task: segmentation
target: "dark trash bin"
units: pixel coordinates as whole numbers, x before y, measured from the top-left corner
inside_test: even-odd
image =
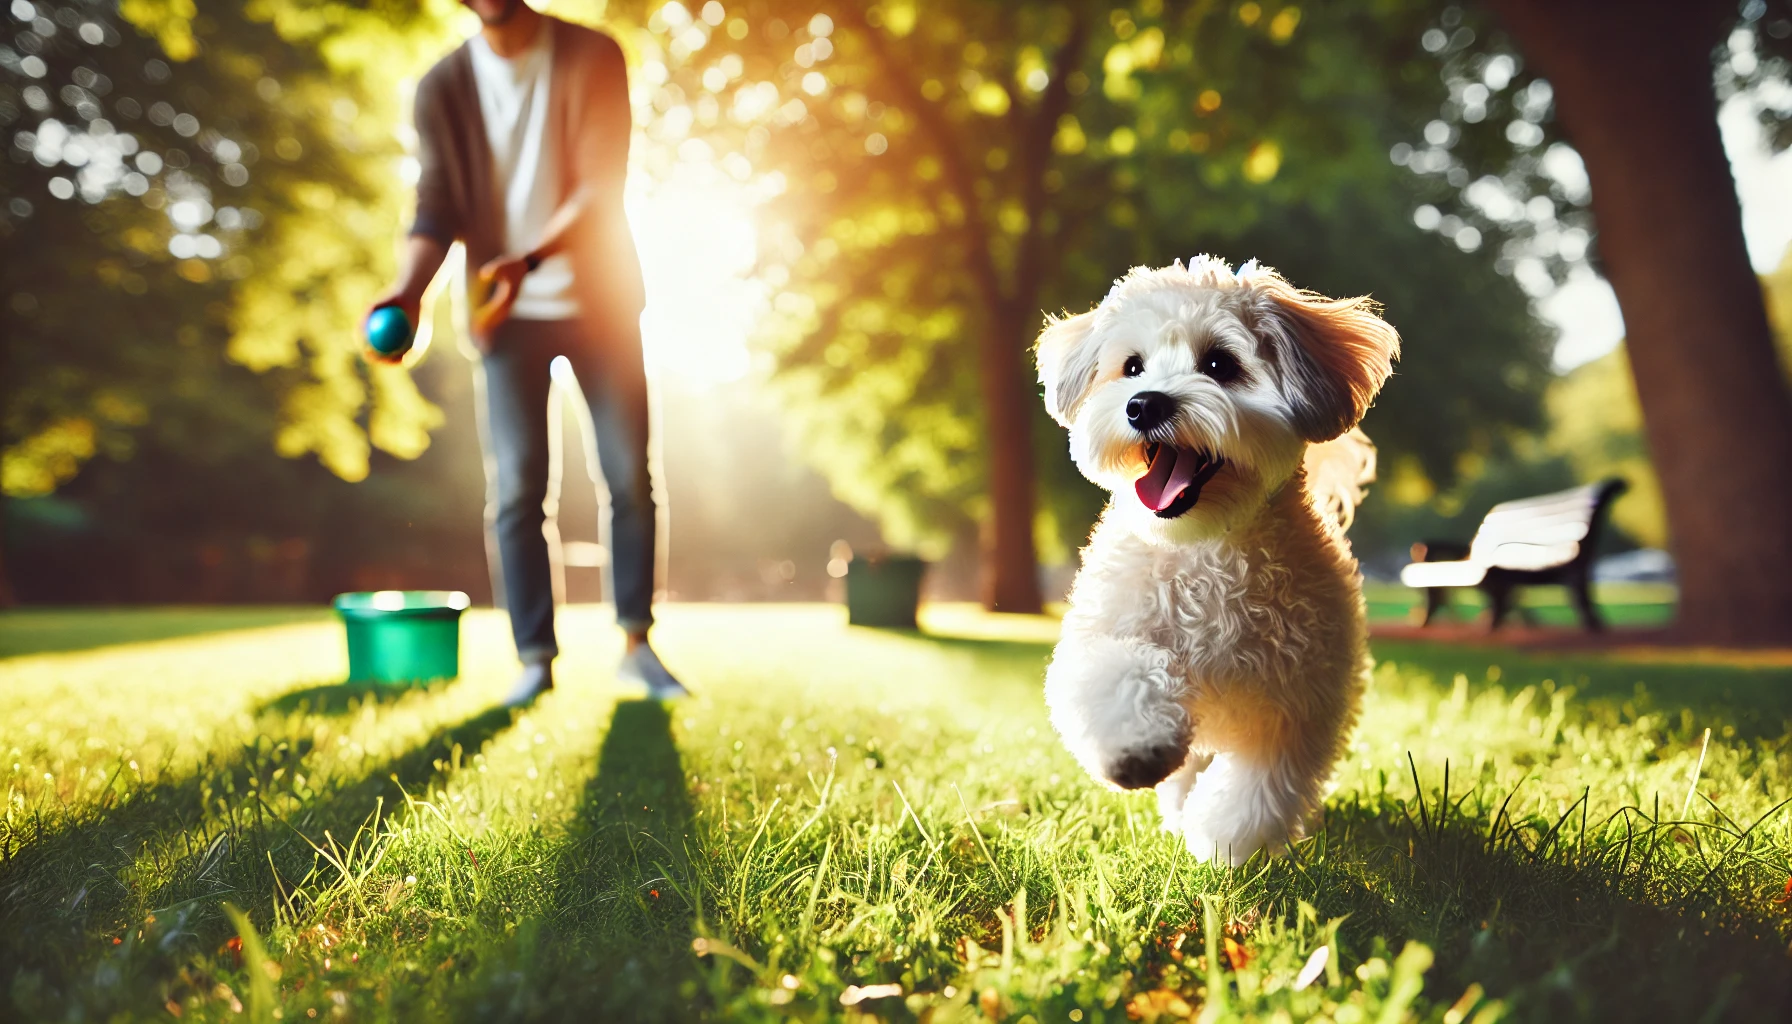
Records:
[[[916,629],[921,582],[926,566],[924,560],[911,556],[854,556],[849,563],[846,578],[846,596],[850,624],[885,628]]]

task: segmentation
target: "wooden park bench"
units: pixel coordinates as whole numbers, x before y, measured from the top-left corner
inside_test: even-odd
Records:
[[[1470,545],[1426,540],[1413,546],[1413,562],[1402,569],[1401,580],[1407,586],[1426,591],[1425,625],[1431,623],[1451,588],[1477,587],[1487,595],[1491,611],[1490,629],[1496,629],[1513,606],[1514,590],[1520,586],[1561,585],[1568,588],[1585,629],[1596,632],[1604,627],[1590,593],[1590,576],[1598,534],[1612,502],[1628,489],[1625,480],[1613,478],[1595,484],[1495,505],[1483,520]]]

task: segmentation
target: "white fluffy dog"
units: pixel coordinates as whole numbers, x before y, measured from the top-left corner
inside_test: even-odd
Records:
[[[1113,495],[1087,546],[1045,684],[1052,720],[1070,750],[1093,775],[1125,790],[1156,786],[1166,830],[1181,832],[1195,855],[1236,864],[1300,835],[1356,719],[1369,666],[1365,617],[1357,568],[1334,517],[1354,507],[1352,498],[1313,494],[1303,460],[1311,446],[1350,434],[1391,372],[1400,339],[1367,298],[1334,300],[1294,288],[1272,270],[1200,256],[1185,266],[1133,270],[1090,312],[1048,322],[1036,351],[1048,412],[1069,429],[1070,451],[1081,472]]]

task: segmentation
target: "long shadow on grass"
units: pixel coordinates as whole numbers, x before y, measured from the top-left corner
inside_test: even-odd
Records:
[[[565,843],[554,852],[546,906],[519,926],[516,939],[493,953],[452,998],[464,1019],[556,1020],[563,1019],[688,1019],[694,1012],[685,982],[691,975],[693,926],[700,909],[699,880],[690,860],[692,806],[668,711],[655,701],[635,700],[618,703],[599,755],[597,771],[585,789]]]
[[[891,630],[891,632],[929,642],[944,649],[970,652],[979,656],[1031,663],[1036,662],[1042,664],[1049,656],[1053,648],[1053,644],[1035,641],[974,637],[905,630]]]
[[[904,628],[855,626],[854,629],[863,629],[925,641],[946,648],[1002,657],[1010,657],[1031,660],[1049,656],[1054,644],[1039,640],[967,635],[929,630]]]
[[[96,957],[93,942],[138,920],[143,912],[190,905],[198,911],[182,917],[201,950],[215,946],[230,930],[218,907],[225,898],[258,911],[258,920],[318,863],[313,844],[326,842],[326,832],[345,843],[381,806],[395,806],[405,791],[420,792],[456,767],[459,757],[470,757],[513,721],[512,711],[497,707],[440,729],[397,755],[368,766],[357,776],[319,794],[297,793],[298,806],[283,816],[272,810],[289,802],[264,799],[276,761],[263,755],[283,747],[290,749],[289,771],[301,766],[308,740],[273,744],[262,737],[179,781],[148,787],[116,809],[101,810],[28,846],[0,866],[0,961],[79,1002],[80,980]]]
[[[30,880],[47,865],[96,864],[138,850],[149,836],[180,834],[199,827],[208,814],[258,794],[289,788],[315,745],[313,722],[294,720],[295,714],[342,715],[368,706],[433,695],[434,689],[380,687],[356,684],[330,684],[301,688],[266,701],[255,710],[256,722],[253,738],[204,752],[201,762],[178,774],[164,767],[154,782],[143,784],[135,771],[120,761],[109,785],[96,800],[73,810],[69,816],[48,822],[35,816],[0,825],[0,922],[29,899]],[[84,888],[71,889],[70,902],[78,907]]]
[[[1043,679],[1044,669],[1053,649],[1053,644],[1036,641],[964,636],[905,629],[881,629],[877,631],[924,642],[942,650],[970,655],[984,666],[1008,677],[1024,680]]]
[[[66,817],[47,821],[38,817],[18,821],[9,829],[0,863],[0,962],[23,963],[21,958],[55,954],[60,943],[78,943],[84,934],[121,927],[123,908],[136,897],[133,867],[147,854],[158,876],[176,866],[150,850],[173,849],[172,858],[191,855],[196,835],[199,850],[205,851],[218,824],[214,817],[240,805],[256,791],[271,788],[277,772],[286,788],[315,745],[310,735],[266,735],[205,753],[203,761],[178,775],[166,770],[152,783],[122,780],[130,771],[123,765],[97,801],[71,809]]]
[[[262,703],[257,710],[258,715],[271,714],[285,716],[300,713],[335,716],[355,711],[369,704],[378,705],[397,702],[413,694],[434,692],[434,688],[420,688],[373,682],[344,682],[307,687],[283,693]]]
[[[1515,1020],[1792,1020],[1792,981],[1781,920],[1762,894],[1763,882],[1783,879],[1784,869],[1733,854],[1735,837],[1652,824],[1633,812],[1605,828],[1591,821],[1585,834],[1573,809],[1560,821],[1513,821],[1494,808],[1440,813],[1435,792],[1424,807],[1393,799],[1328,807],[1326,831],[1313,843],[1272,867],[1302,898],[1319,903],[1327,914],[1348,914],[1344,937],[1356,939],[1360,956],[1373,936],[1389,935],[1425,941],[1438,954],[1426,990],[1447,1002],[1473,982],[1511,1003]]]
[[[321,864],[316,848],[334,842],[346,848],[363,827],[378,831],[377,814],[400,807],[406,794],[420,795],[457,769],[515,721],[516,711],[497,706],[440,728],[402,752],[363,769],[358,775],[278,818],[258,808],[251,824],[247,810],[243,816],[249,827],[228,837],[230,847],[214,869],[201,868],[176,875],[173,882],[152,894],[151,905],[166,905],[228,894],[252,907],[271,907],[276,900],[289,901],[290,889]],[[279,873],[278,880],[269,871],[270,862]],[[365,837],[360,845],[371,846],[371,837]],[[294,911],[302,914],[306,908],[293,904]]]
[[[252,798],[291,792],[315,746],[313,722],[294,719],[294,712],[316,709],[325,714],[358,709],[369,699],[377,703],[430,692],[418,689],[364,694],[360,702],[315,709],[313,695],[344,690],[340,685],[306,687],[259,707],[254,736],[248,740],[205,752],[199,764],[177,774],[165,767],[154,782],[143,784],[124,763],[116,765],[113,780],[97,799],[56,820],[22,819],[0,828],[0,950],[16,931],[12,926],[16,915],[46,914],[60,904],[62,917],[75,927],[93,919],[108,890],[129,890],[117,877],[147,846],[199,831],[202,847],[212,841],[207,817],[225,814],[230,831],[243,827],[238,818],[257,809]]]

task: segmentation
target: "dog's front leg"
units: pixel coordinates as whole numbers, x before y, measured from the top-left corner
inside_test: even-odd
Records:
[[[1174,667],[1169,650],[1137,640],[1075,632],[1067,634],[1058,644],[1046,676],[1046,696],[1053,724],[1070,750],[1091,774],[1123,789],[1151,788],[1184,765],[1190,742],[1190,719],[1181,701],[1186,689],[1186,678]]]
[[[1299,830],[1302,816],[1311,802],[1304,791],[1311,787],[1311,772],[1304,776],[1294,760],[1278,752],[1219,752],[1201,774],[1184,802],[1181,825],[1190,853],[1219,864],[1241,865],[1259,850],[1279,851]]]
[[[1174,834],[1181,834],[1183,830],[1183,810],[1190,791],[1195,785],[1200,773],[1210,765],[1213,756],[1209,754],[1189,754],[1183,765],[1156,786],[1162,830]]]

